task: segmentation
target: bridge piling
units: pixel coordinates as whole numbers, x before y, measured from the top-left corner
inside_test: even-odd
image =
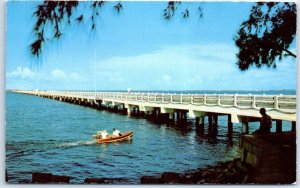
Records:
[[[296,132],[296,121],[292,121],[292,125],[291,132]]]
[[[179,122],[181,118],[179,117],[181,116],[179,111],[177,111],[176,113],[175,111],[176,118],[176,122]]]
[[[184,118],[184,115],[182,111],[180,111],[179,114],[179,122],[182,122]]]
[[[228,123],[228,133],[231,128],[231,132],[232,130],[232,126],[233,126],[231,114],[228,115],[228,121],[227,119]]]
[[[214,114],[213,116],[212,114],[212,125],[217,126],[218,124],[218,115]]]
[[[282,133],[282,120],[276,120],[276,132],[280,133],[281,131]]]
[[[196,118],[195,124],[196,128],[201,127],[199,128],[204,129],[205,120],[204,122],[205,118],[205,116],[199,116],[197,117]]]
[[[131,109],[129,108],[127,108],[127,115],[130,116],[131,114]]]
[[[160,111],[160,108],[154,108],[154,120],[158,122],[161,122],[162,119]]]
[[[169,119],[170,121],[174,121],[174,113],[169,113]]]
[[[196,117],[196,121],[195,124],[198,128],[200,121],[200,117]]]
[[[185,122],[187,121],[187,112],[183,111],[182,114],[182,121]]]
[[[245,134],[249,134],[249,122],[242,122],[242,129],[243,127],[242,133]]]
[[[212,115],[208,115],[208,123],[210,127],[212,124]]]
[[[205,122],[205,116],[200,116],[200,118],[199,125],[204,128]]]

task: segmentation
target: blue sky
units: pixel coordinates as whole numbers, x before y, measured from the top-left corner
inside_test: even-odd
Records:
[[[162,18],[163,9],[167,6],[167,2],[124,2],[122,14],[116,14],[112,9],[112,5],[108,3],[102,10],[97,26],[97,32],[92,32],[87,28],[89,24],[87,20],[81,25],[75,25],[65,28],[61,41],[49,41],[43,53],[42,61],[37,62],[29,53],[29,45],[33,39],[32,30],[35,20],[33,13],[38,2],[18,1],[8,1],[7,6],[6,63],[6,89],[87,90],[126,90],[130,88],[134,90],[259,90],[296,89],[296,60],[292,58],[286,58],[277,63],[277,69],[268,69],[264,67],[260,69],[252,68],[245,72],[238,71],[236,55],[237,49],[234,44],[233,38],[241,23],[248,18],[250,9],[253,3],[213,2],[205,2],[201,3],[203,10],[203,18],[199,19],[197,12],[198,3],[187,3],[183,6],[189,6],[192,14],[190,18],[184,21],[178,14],[172,21],[167,21]],[[291,50],[295,52],[295,44]]]

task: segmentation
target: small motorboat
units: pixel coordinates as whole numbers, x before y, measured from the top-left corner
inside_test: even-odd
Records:
[[[92,136],[97,142],[98,143],[102,143],[119,142],[129,140],[131,140],[133,135],[133,131],[129,131],[119,134],[119,136],[111,135],[107,135],[106,138],[101,138],[101,136],[99,136],[99,133],[103,132],[99,130],[98,135],[94,135]]]

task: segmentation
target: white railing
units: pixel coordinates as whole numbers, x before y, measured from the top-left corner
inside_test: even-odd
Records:
[[[60,97],[64,97],[85,98],[97,100],[113,100],[124,101],[144,102],[162,104],[170,104],[193,105],[217,106],[226,107],[234,107],[242,109],[258,109],[263,107],[267,109],[273,109],[285,113],[296,113],[296,95],[260,95],[222,94],[180,94],[158,93],[139,93],[117,92],[88,92],[66,91],[14,91],[17,92],[42,96]]]

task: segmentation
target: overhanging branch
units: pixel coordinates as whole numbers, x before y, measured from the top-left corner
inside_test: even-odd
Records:
[[[287,54],[287,55],[291,56],[295,58],[297,57],[295,54],[290,51],[286,49],[283,49],[283,52],[284,50]]]

